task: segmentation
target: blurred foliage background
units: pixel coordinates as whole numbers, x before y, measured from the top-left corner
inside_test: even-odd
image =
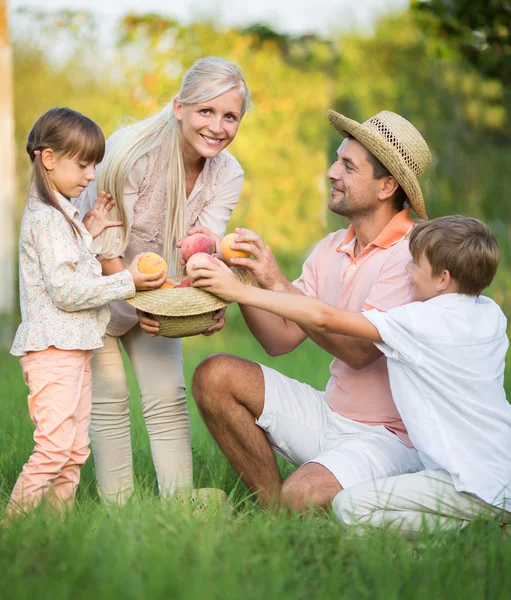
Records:
[[[406,11],[384,16],[370,33],[334,33],[327,39],[316,35],[288,36],[262,24],[243,29],[222,29],[211,22],[197,22],[186,26],[158,14],[127,14],[119,23],[112,40],[106,46],[97,18],[93,13],[65,11],[56,13],[28,10],[17,11],[11,23],[14,49],[15,101],[19,216],[24,205],[29,163],[23,146],[30,128],[40,113],[55,105],[67,105],[92,117],[109,136],[127,116],[138,120],[156,112],[177,93],[183,72],[200,56],[218,55],[241,64],[252,93],[254,107],[245,118],[230,151],[240,160],[246,175],[242,196],[229,227],[244,226],[258,231],[277,254],[289,277],[295,276],[312,245],[330,231],[346,225],[343,219],[327,214],[327,170],[341,139],[328,125],[325,113],[329,107],[361,121],[384,109],[400,113],[417,125],[432,149],[434,161],[422,182],[429,218],[455,213],[475,216],[488,222],[498,239],[502,254],[501,270],[490,292],[509,315],[511,307],[511,283],[510,206],[506,190],[511,187],[511,4],[497,0],[433,0],[421,3],[413,0]]]

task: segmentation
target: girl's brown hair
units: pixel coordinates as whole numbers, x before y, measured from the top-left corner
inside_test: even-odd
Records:
[[[105,150],[105,139],[99,126],[87,117],[76,111],[66,108],[53,108],[44,113],[36,122],[29,134],[26,149],[32,163],[32,177],[31,182],[40,200],[62,213],[73,229],[75,235],[81,235],[77,227],[59,205],[48,173],[44,166],[41,154],[44,150],[49,148],[59,155],[64,156],[88,163],[93,162],[98,163],[102,161]]]

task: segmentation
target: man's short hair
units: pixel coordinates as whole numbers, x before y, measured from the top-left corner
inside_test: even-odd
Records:
[[[366,151],[367,159],[371,165],[373,170],[373,178],[376,179],[392,176],[388,169],[366,148],[364,147]],[[393,195],[393,200],[395,207],[399,211],[403,209],[404,205],[407,200],[406,194],[400,184]],[[347,139],[357,139],[348,134]]]
[[[439,276],[443,270],[447,270],[458,285],[459,293],[474,296],[478,295],[490,285],[496,273],[500,258],[499,248],[495,238],[486,224],[474,218],[456,215],[438,218],[428,221],[421,221],[416,224],[411,233],[409,243],[410,251],[414,260],[418,261],[424,254],[431,265],[433,276]]]

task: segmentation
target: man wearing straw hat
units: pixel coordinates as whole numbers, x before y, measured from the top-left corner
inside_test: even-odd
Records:
[[[202,415],[213,436],[232,465],[265,507],[277,508],[281,505],[296,510],[304,510],[311,506],[327,507],[339,491],[370,480],[421,470],[422,466],[392,399],[385,358],[372,342],[332,334],[314,333],[280,317],[248,306],[240,306],[250,330],[269,354],[275,356],[290,352],[308,337],[333,357],[330,379],[324,392],[289,378],[270,368],[230,355],[214,355],[202,362],[194,375],[193,392]],[[356,311],[373,308],[383,311],[411,301],[411,286],[406,266],[411,259],[406,237],[412,226],[410,206],[420,218],[427,217],[418,179],[431,162],[431,155],[424,139],[411,123],[395,113],[383,111],[361,124],[333,111],[328,112],[330,122],[344,139],[328,172],[331,183],[329,210],[350,219],[350,227],[330,234],[318,244],[304,265],[301,277],[291,284],[280,271],[270,249],[255,232],[239,228],[237,242],[231,247],[251,252],[253,259],[231,259],[232,264],[249,268],[260,287],[276,291],[314,296],[340,308]],[[272,449],[299,468],[283,482]]]

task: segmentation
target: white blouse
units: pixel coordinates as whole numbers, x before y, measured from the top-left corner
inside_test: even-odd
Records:
[[[113,253],[106,255],[101,252],[101,235],[94,240],[94,246],[101,260],[122,256],[126,265],[140,252],[153,252],[162,255],[166,222],[168,162],[164,158],[165,154],[158,148],[144,155],[136,162],[128,176],[123,198],[126,217],[130,231],[128,245],[126,249],[120,247]],[[230,153],[224,150],[215,157],[207,160],[188,198],[185,213],[185,226],[187,231],[195,226],[205,226],[221,238],[224,234],[227,224],[240,196],[244,178],[242,167]],[[111,303],[111,320],[107,328],[107,334],[120,337],[139,322],[134,308],[124,301]],[[82,216],[90,210],[96,198],[96,182],[93,182],[79,198],[73,200],[74,205],[78,207]],[[113,134],[107,141],[107,151],[113,140],[122,133],[122,129]]]
[[[17,331],[11,351],[13,355],[22,356],[29,351],[40,351],[52,346],[61,349],[75,349],[90,350],[103,346],[102,338],[110,318],[109,301],[131,297],[136,293],[132,275],[126,270],[111,276],[102,276],[101,266],[92,249],[92,237],[79,218],[79,211],[64,197],[56,192],[59,205],[77,226],[83,237],[76,236],[73,229],[60,212],[44,203],[34,195],[30,196],[22,218],[19,243],[19,268],[20,302],[22,321]]]

